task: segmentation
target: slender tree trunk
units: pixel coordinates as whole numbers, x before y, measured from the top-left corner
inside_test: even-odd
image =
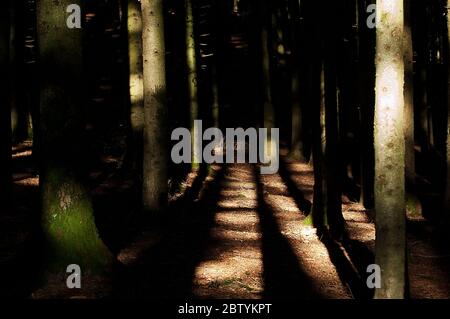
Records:
[[[0,8],[0,70],[2,74],[0,82],[0,162],[3,163],[0,172],[0,204],[7,209],[9,207],[11,195],[11,125],[10,121],[11,117],[9,88],[10,78],[10,61],[9,57],[10,41],[10,0],[1,1]]]
[[[300,29],[299,21],[300,17],[299,10],[299,2],[296,0],[289,0],[289,10],[291,15],[290,19],[291,35],[291,47],[292,51],[291,60],[292,64],[291,79],[292,117],[291,155],[292,157],[298,160],[305,161],[303,143],[303,122],[301,88],[301,75],[303,62],[300,58],[305,57],[300,55],[300,50],[303,50],[300,46],[301,40],[299,36]]]
[[[446,180],[445,203],[445,209],[446,213],[444,218],[446,219],[447,223],[450,223],[450,165],[450,108],[450,61],[447,61],[448,72],[447,76],[448,84],[448,101],[447,99],[448,107],[448,113],[447,118],[448,116],[447,129],[447,176]],[[448,54],[450,57],[450,0],[447,0],[447,21],[448,35],[447,33],[448,39]]]
[[[373,197],[374,191],[374,150],[373,135],[374,103],[375,99],[374,94],[375,79],[374,62],[374,37],[372,31],[367,26],[367,14],[366,10],[369,4],[373,4],[372,0],[358,0],[358,26],[359,52],[358,79],[360,108],[359,112],[360,124],[360,137],[361,171],[361,190],[360,201],[365,207],[370,209],[374,207],[374,201]]]
[[[194,121],[199,119],[198,90],[197,56],[196,55],[196,46],[194,28],[194,20],[192,0],[185,0],[186,20],[186,33],[187,63],[188,81],[189,101],[189,105],[191,117],[191,127],[192,145],[197,145],[199,139],[201,139],[201,136],[197,136],[197,133],[194,129]],[[198,154],[198,148],[192,146],[193,168],[197,168],[201,160],[202,154]]]
[[[271,21],[271,4],[269,3],[261,2],[260,8],[261,44],[261,51],[263,78],[262,77],[263,111],[263,127],[268,129],[268,132],[275,126],[275,116],[273,106],[272,94],[271,75],[270,50],[270,34],[268,26]],[[271,141],[270,133],[269,132],[268,139],[265,150],[270,149]]]
[[[163,0],[141,0],[143,23],[143,60],[144,96],[144,143],[143,166],[143,203],[144,211],[157,213],[162,211],[167,207],[168,193],[168,141],[169,137],[168,132],[168,116],[166,96],[165,42],[164,33],[164,15]]]
[[[143,62],[142,57],[143,53],[142,44],[142,15],[139,0],[128,0],[127,24],[128,38],[129,73],[129,85],[130,105],[131,109],[130,116],[131,131],[132,135],[130,141],[130,159],[132,168],[142,175],[142,147],[144,120],[144,99],[143,76]]]
[[[75,263],[81,266],[84,272],[95,271],[102,271],[112,260],[108,250],[99,237],[95,223],[92,204],[84,183],[81,173],[84,167],[83,158],[85,142],[82,140],[84,125],[82,117],[82,111],[84,103],[84,90],[82,70],[82,29],[69,29],[66,24],[66,8],[73,4],[81,5],[79,0],[61,0],[57,3],[51,0],[40,0],[37,6],[39,61],[40,73],[40,108],[42,157],[40,178],[42,214],[42,227],[47,243],[49,263],[55,272],[65,272],[67,265]]]
[[[404,0],[405,12],[404,43],[405,82],[404,88],[405,112],[404,116],[405,142],[405,174],[407,185],[414,185],[415,177],[415,156],[414,121],[414,86],[413,63],[413,48],[411,26],[411,0]]]
[[[321,58],[320,61],[320,99],[319,104],[314,104],[314,111],[312,114],[313,122],[313,150],[312,155],[314,171],[314,192],[313,205],[310,222],[316,228],[321,229],[325,226],[328,226],[328,204],[327,170],[326,159],[326,149],[327,145],[326,130],[326,118],[325,101],[326,97],[325,90],[325,67]]]
[[[326,144],[325,163],[327,167],[326,181],[327,183],[327,212],[328,222],[332,233],[335,238],[341,239],[344,231],[344,221],[342,213],[342,191],[340,186],[342,183],[340,171],[342,160],[339,150],[340,143],[338,118],[339,118],[337,95],[337,65],[338,61],[336,51],[338,50],[337,41],[338,34],[335,30],[334,26],[338,24],[335,13],[339,11],[336,3],[332,2],[329,6],[329,9],[325,15],[326,20],[322,23],[327,26],[325,33],[325,49],[324,56],[325,78],[325,118]]]
[[[404,97],[403,93],[404,75],[403,45],[404,35],[403,0],[377,0],[377,9],[376,78],[375,133],[375,196],[376,224],[376,262],[381,268],[381,288],[376,290],[375,297],[380,299],[387,298],[404,298],[405,294],[405,179],[404,171],[405,165],[405,147],[403,119],[404,115]]]
[[[26,27],[29,25],[26,16],[28,8],[27,7],[24,0],[17,0],[13,2],[11,37],[12,44],[11,57],[14,69],[13,75],[12,96],[13,124],[12,122],[13,132],[13,138],[15,142],[19,143],[27,140],[30,136],[31,130],[30,113],[31,109],[29,92],[25,89],[28,87],[27,78],[30,75],[26,73],[25,60],[25,35]]]

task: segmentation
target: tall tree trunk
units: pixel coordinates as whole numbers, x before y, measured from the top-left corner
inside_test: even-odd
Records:
[[[447,76],[448,84],[448,101],[447,99],[448,107],[448,113],[447,118],[448,116],[447,129],[447,175],[446,182],[445,201],[445,205],[444,207],[446,212],[445,216],[446,222],[450,224],[450,165],[450,108],[450,61],[447,61],[448,72]],[[447,37],[448,35],[448,54],[450,57],[450,0],[447,0],[447,24],[448,32]]]
[[[366,208],[371,209],[375,206],[373,197],[374,191],[374,152],[373,133],[374,105],[375,98],[374,93],[375,79],[375,64],[374,66],[375,56],[374,44],[375,42],[374,31],[368,28],[367,23],[367,8],[369,4],[373,4],[375,0],[357,0],[358,8],[358,45],[359,49],[358,78],[360,111],[359,109],[360,127],[359,126],[360,140],[359,144],[361,159],[361,190],[360,201]]]
[[[270,150],[271,142],[270,129],[275,126],[275,116],[273,106],[272,94],[271,75],[270,50],[271,43],[270,40],[270,34],[268,26],[270,25],[271,17],[271,4],[269,3],[261,2],[260,7],[261,42],[261,51],[263,78],[262,77],[263,111],[263,127],[268,129],[268,139],[265,146],[266,150]]]
[[[111,255],[99,237],[95,223],[92,204],[81,175],[83,167],[84,141],[82,140],[84,125],[82,115],[84,100],[84,90],[82,70],[82,29],[69,29],[66,24],[66,8],[73,4],[80,5],[81,0],[61,0],[57,2],[50,0],[40,0],[37,6],[39,61],[41,79],[40,86],[40,111],[42,147],[42,157],[40,178],[42,214],[42,228],[47,241],[49,262],[54,272],[65,272],[67,265],[75,263],[81,266],[84,272],[104,270],[111,261]]]
[[[0,5],[0,71],[2,74],[0,82],[0,162],[3,163],[0,173],[0,204],[3,207],[8,208],[11,195],[11,125],[10,121],[11,117],[9,88],[10,78],[10,61],[9,57],[10,43],[10,0],[4,0]]]
[[[330,230],[335,238],[341,239],[344,231],[344,221],[342,213],[342,191],[340,186],[342,183],[340,176],[340,171],[342,160],[339,150],[340,143],[338,118],[339,118],[337,95],[337,53],[338,49],[337,40],[338,34],[335,27],[338,23],[335,13],[339,11],[336,3],[332,2],[324,16],[326,20],[322,23],[327,27],[325,31],[325,50],[324,54],[325,82],[325,123],[326,139],[325,156],[327,191],[327,202],[325,203]]]
[[[142,15],[139,0],[128,0],[127,20],[128,42],[129,70],[129,85],[130,105],[131,109],[130,116],[131,131],[132,135],[130,139],[130,159],[132,168],[142,175],[142,147],[144,120],[144,99],[143,76],[143,62],[142,57],[143,53],[142,44]]]
[[[291,57],[292,68],[291,75],[291,88],[292,110],[292,126],[291,147],[290,156],[298,160],[305,161],[303,143],[303,121],[302,106],[301,85],[304,85],[301,82],[302,77],[301,76],[303,63],[303,59],[300,59],[305,56],[300,54],[300,50],[305,49],[300,47],[301,40],[299,36],[300,28],[300,13],[299,2],[296,0],[289,0],[290,21],[291,33],[291,48],[292,52]]]
[[[165,38],[164,37],[164,15],[163,0],[141,0],[143,23],[143,60],[144,96],[144,143],[143,166],[143,203],[144,211],[157,213],[162,211],[167,207],[168,195],[168,115],[166,97]]]
[[[313,135],[312,156],[314,171],[314,194],[312,211],[309,218],[309,222],[316,228],[321,229],[328,225],[328,204],[328,193],[327,176],[326,153],[327,142],[326,133],[326,118],[325,101],[326,97],[325,88],[325,66],[321,58],[319,58],[320,64],[320,92],[320,102],[314,105],[314,111],[312,112],[313,124]],[[314,81],[314,83],[319,84],[319,82]]]
[[[375,200],[376,222],[376,262],[381,268],[381,288],[376,290],[375,298],[404,298],[405,294],[405,179],[404,171],[405,165],[405,146],[403,121],[404,115],[404,97],[403,93],[404,75],[403,44],[404,34],[403,0],[377,0],[377,9],[376,76],[376,95],[374,135],[375,157]]]
[[[404,94],[405,106],[404,110],[405,150],[405,174],[407,185],[414,185],[415,179],[415,156],[414,121],[414,86],[413,63],[413,48],[411,26],[411,0],[405,0],[404,3],[405,9],[404,44],[405,81],[404,90]]]
[[[197,56],[194,28],[194,20],[192,0],[185,0],[186,20],[186,34],[187,62],[188,82],[189,102],[189,106],[191,117],[191,126],[192,146],[197,145],[198,141],[203,137],[197,136],[197,132],[194,128],[194,121],[199,119],[198,90]],[[199,149],[196,147],[192,147],[193,168],[197,168],[199,163],[201,162],[202,154],[198,153]]]
[[[12,110],[13,120],[12,124],[13,132],[13,139],[17,144],[26,140],[30,137],[31,128],[30,115],[31,108],[30,101],[30,92],[26,88],[28,87],[27,78],[30,75],[26,73],[25,60],[25,35],[26,30],[29,25],[27,19],[26,19],[28,8],[24,0],[15,0],[13,4],[11,20],[12,27],[11,32],[11,57],[14,68],[12,86]]]

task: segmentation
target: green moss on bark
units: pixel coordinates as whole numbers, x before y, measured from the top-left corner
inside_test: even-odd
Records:
[[[99,237],[95,223],[92,204],[90,199],[85,189],[75,179],[70,176],[62,169],[50,168],[44,177],[43,192],[43,209],[42,224],[45,237],[49,246],[49,261],[50,269],[55,271],[63,269],[70,264],[79,264],[83,269],[87,269],[94,272],[102,272],[110,263],[112,257],[108,250]]]

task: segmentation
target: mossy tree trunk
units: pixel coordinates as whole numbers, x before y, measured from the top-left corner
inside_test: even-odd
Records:
[[[404,31],[403,0],[378,0],[377,5],[376,69],[376,96],[374,133],[375,159],[375,200],[376,222],[376,262],[381,268],[381,288],[376,290],[375,297],[380,299],[389,298],[404,298],[405,294],[405,162],[404,115],[404,70],[403,49]]]
[[[129,159],[132,169],[138,172],[138,174],[142,174],[142,147],[144,120],[144,103],[143,80],[143,61],[142,57],[143,53],[142,44],[142,20],[141,7],[138,0],[127,0],[127,23],[128,45],[129,69],[129,86],[130,108],[130,117],[131,131]]]
[[[42,218],[42,227],[47,243],[50,271],[65,272],[68,264],[79,264],[84,272],[101,271],[111,262],[111,255],[99,236],[95,223],[92,204],[80,173],[84,168],[83,158],[85,141],[81,138],[85,126],[83,122],[84,90],[82,69],[82,29],[69,29],[66,24],[66,8],[72,4],[80,4],[79,0],[61,0],[57,2],[49,0],[40,0],[37,6],[38,45],[39,49],[40,86],[41,156],[42,160],[40,177]]]
[[[412,20],[411,13],[411,0],[405,0],[404,3],[405,9],[404,44],[405,81],[404,90],[404,94],[405,106],[404,110],[405,148],[405,176],[407,185],[414,185],[415,175],[415,156],[414,125],[414,85],[413,62],[413,47],[411,27]]]
[[[168,199],[168,142],[169,138],[168,131],[168,115],[166,99],[166,79],[165,56],[164,19],[164,10],[163,5],[164,1],[160,0],[141,0],[143,27],[143,68],[144,90],[144,135],[143,174],[143,208],[146,213],[160,213],[166,208]]]
[[[4,208],[8,208],[11,194],[11,126],[10,119],[11,119],[9,86],[10,80],[10,62],[9,58],[10,42],[10,0],[1,1],[0,8],[0,71],[2,74],[0,82],[0,162],[3,163],[0,172],[0,204]]]

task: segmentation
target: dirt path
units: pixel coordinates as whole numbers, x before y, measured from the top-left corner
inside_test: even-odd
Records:
[[[350,298],[349,291],[343,286],[335,269],[329,258],[326,247],[321,243],[315,234],[315,230],[303,224],[304,217],[279,175],[257,176],[258,171],[251,165],[233,165],[228,168],[220,193],[220,197],[215,214],[214,225],[210,232],[212,240],[207,249],[206,258],[196,267],[193,292],[196,296],[214,298],[258,298],[262,297],[285,298]]]

